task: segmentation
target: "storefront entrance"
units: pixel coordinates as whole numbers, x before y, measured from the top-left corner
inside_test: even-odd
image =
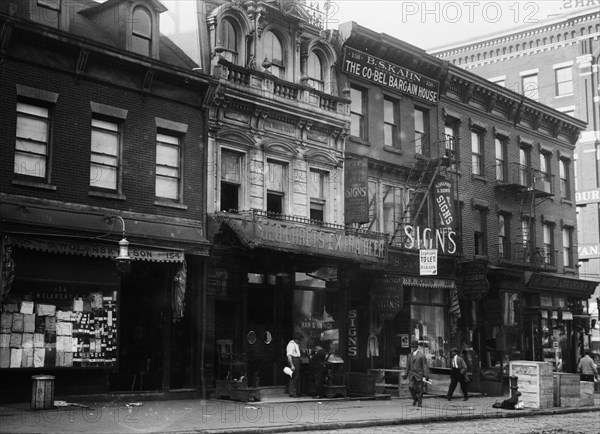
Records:
[[[281,377],[280,373],[285,364],[285,346],[287,337],[282,324],[283,288],[255,285],[249,285],[247,295],[247,325],[246,338],[248,373],[251,381],[255,381],[258,386],[272,386],[280,384]]]

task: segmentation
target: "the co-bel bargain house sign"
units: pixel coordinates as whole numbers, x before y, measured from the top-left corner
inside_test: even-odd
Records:
[[[349,47],[345,47],[343,66],[343,71],[348,74],[400,92],[407,95],[432,103],[438,103],[439,95],[439,82],[408,69],[362,52]]]

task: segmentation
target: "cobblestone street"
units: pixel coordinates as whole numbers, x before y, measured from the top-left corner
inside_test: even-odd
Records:
[[[452,433],[471,434],[494,433],[529,434],[598,434],[600,430],[600,413],[596,412],[565,414],[521,417],[522,418],[488,419],[483,419],[463,421],[414,424],[364,428],[317,431],[311,433],[320,434],[332,433],[341,434],[376,433],[386,433],[445,434]]]

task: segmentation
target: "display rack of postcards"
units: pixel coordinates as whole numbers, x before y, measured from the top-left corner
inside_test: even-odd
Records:
[[[79,296],[39,300],[21,300],[3,304],[0,322],[0,368],[59,368],[82,367],[109,367],[117,365],[117,314],[116,291],[105,293],[98,291]]]

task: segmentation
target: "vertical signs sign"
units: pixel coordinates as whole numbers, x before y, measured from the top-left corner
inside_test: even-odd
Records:
[[[439,180],[434,185],[434,197],[437,209],[438,223],[438,227],[443,228],[454,228],[455,224],[454,196],[453,185],[449,180]]]
[[[358,354],[358,309],[348,309],[348,340],[347,344],[348,352],[348,357],[353,358],[357,358]]]
[[[369,222],[368,183],[368,163],[366,158],[360,159],[347,159],[345,162],[345,223],[357,223],[361,224]]]

